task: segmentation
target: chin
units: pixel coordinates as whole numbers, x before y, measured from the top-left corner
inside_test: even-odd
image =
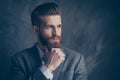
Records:
[[[53,48],[61,48],[61,43],[59,42],[53,42],[55,43],[50,43],[50,47]]]

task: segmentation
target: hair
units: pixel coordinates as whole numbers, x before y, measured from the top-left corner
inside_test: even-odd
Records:
[[[40,16],[54,15],[61,15],[61,11],[59,7],[56,3],[54,3],[48,2],[50,3],[45,3],[38,6],[32,11],[31,16],[31,21],[33,26],[40,26]]]

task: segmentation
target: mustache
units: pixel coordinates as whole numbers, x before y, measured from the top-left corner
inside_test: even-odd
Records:
[[[53,38],[61,39],[61,36],[55,35],[57,36],[52,36],[48,38],[50,39],[55,39]]]

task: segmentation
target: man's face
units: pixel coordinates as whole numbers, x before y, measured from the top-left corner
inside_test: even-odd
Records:
[[[42,44],[47,46],[51,48],[60,48],[61,46],[61,40],[62,26],[61,19],[61,15],[49,15],[47,16],[40,16],[41,24],[39,30],[40,28],[39,32],[39,36],[38,36],[40,41],[41,41]]]

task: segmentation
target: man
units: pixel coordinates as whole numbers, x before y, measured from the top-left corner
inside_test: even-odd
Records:
[[[87,80],[86,73],[84,58],[82,54],[69,49],[62,46],[62,37],[61,39],[62,31],[61,12],[59,7],[57,4],[53,3],[45,3],[41,5],[40,5],[32,11],[31,18],[33,27],[33,31],[36,35],[38,40],[35,45],[31,48],[26,49],[17,53],[12,57],[11,66],[11,79],[9,80]]]

